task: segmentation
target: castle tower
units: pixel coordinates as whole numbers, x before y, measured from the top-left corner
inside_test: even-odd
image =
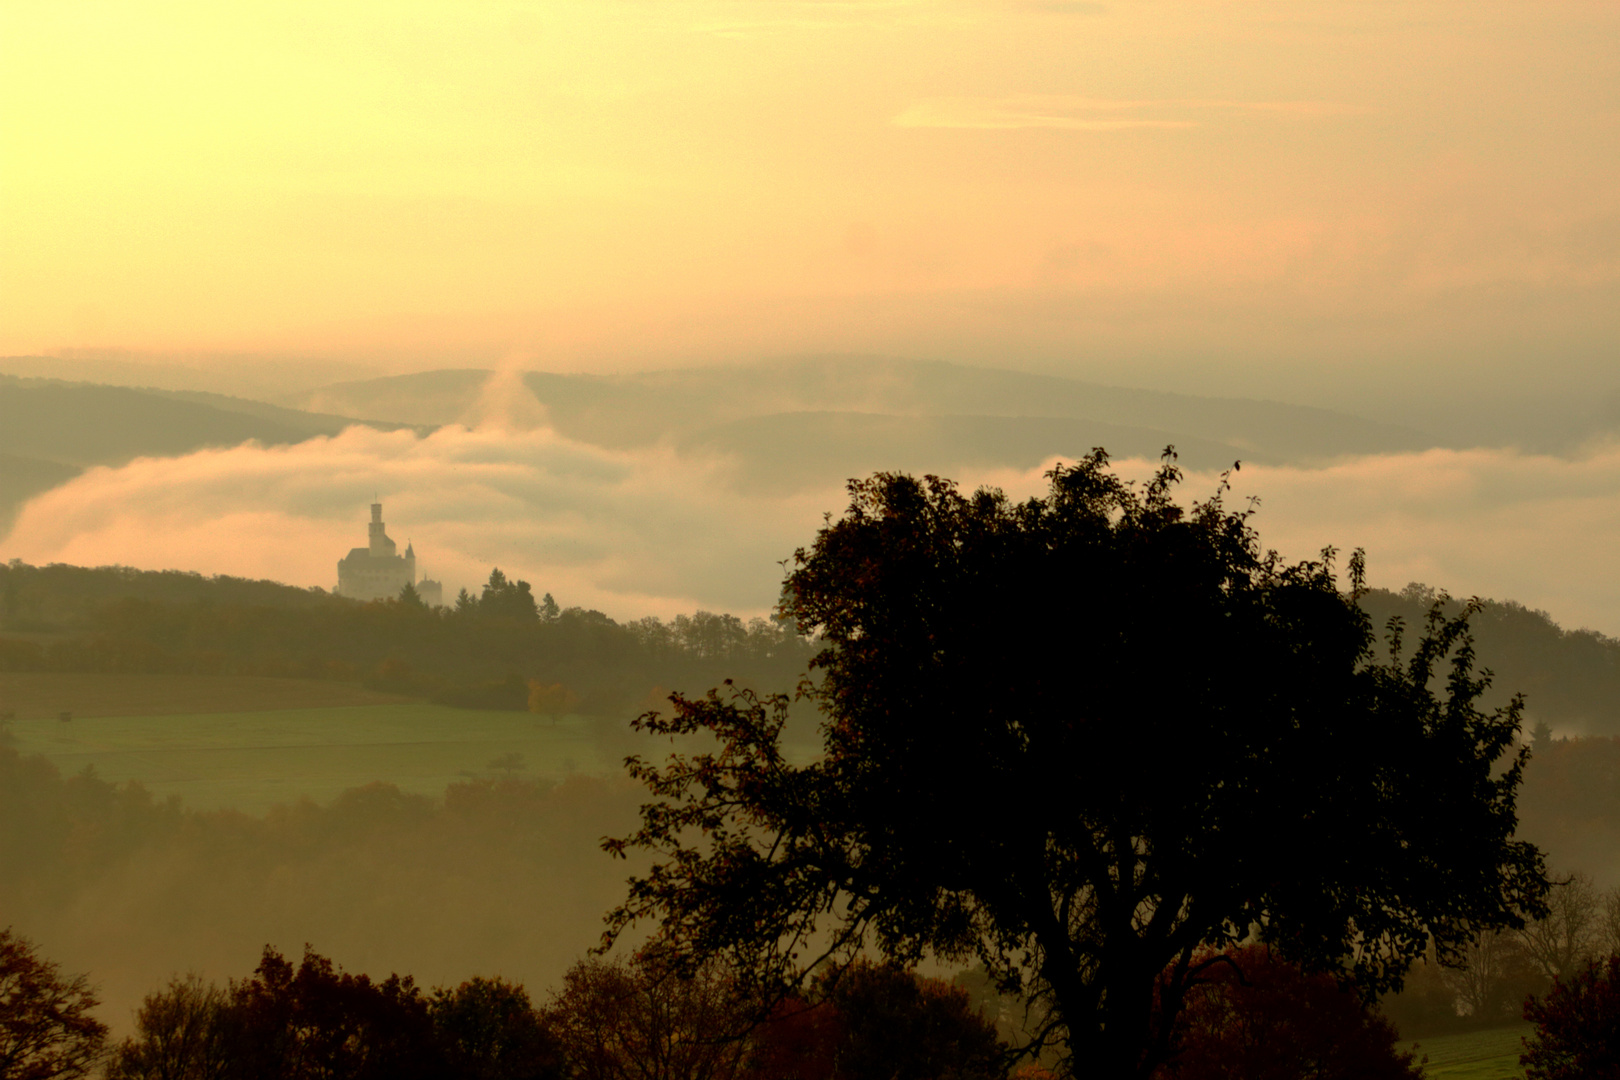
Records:
[[[371,504],[371,520],[369,526],[369,553],[373,558],[396,556],[396,545],[386,534],[381,515],[383,505],[378,502]]]

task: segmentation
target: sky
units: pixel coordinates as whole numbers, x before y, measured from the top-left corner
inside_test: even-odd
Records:
[[[1399,423],[1464,426],[1620,406],[1620,4],[1582,0],[1136,0],[580,0],[368,3],[11,0],[0,7],[0,355],[121,356],[243,373],[294,360],[297,378],[457,366],[612,372],[812,352],[877,353],[1043,371],[1130,385],[1328,405]],[[242,447],[97,471],[32,503],[5,542],[8,557],[172,565],[326,585],[373,488],[396,490],[389,514],[451,585],[474,584],[499,559],[570,601],[625,615],[709,607],[764,611],[785,558],[842,499],[837,485],[771,500],[738,496],[716,464],[573,445],[549,431],[470,422],[425,439],[360,431],[290,449]],[[1620,459],[1608,444],[1553,458],[1502,439],[1467,448],[1242,474],[1265,501],[1267,538],[1292,556],[1367,543],[1377,584],[1418,581],[1545,606],[1559,619],[1620,634],[1620,585],[1608,554],[1620,513]],[[961,477],[1035,491],[1039,471]]]
[[[0,8],[0,355],[94,348],[216,357],[280,354],[365,358],[390,369],[525,350],[550,370],[613,370],[802,351],[890,352],[1110,377],[1110,382],[1348,401],[1368,388],[1587,392],[1614,362],[1620,295],[1620,8],[1610,2],[1259,0],[583,0],[353,3],[16,0]]]

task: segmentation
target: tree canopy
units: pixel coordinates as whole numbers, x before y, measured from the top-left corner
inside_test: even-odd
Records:
[[[815,963],[845,961],[870,948],[905,964],[926,956],[983,962],[1005,990],[1030,996],[1049,1009],[1045,1035],[1089,1076],[1146,1077],[1170,1054],[1181,1004],[1218,961],[1199,951],[1257,938],[1309,970],[1337,970],[1369,995],[1394,986],[1431,941],[1445,958],[1486,927],[1515,926],[1540,911],[1547,883],[1540,852],[1514,837],[1520,703],[1485,712],[1466,617],[1435,607],[1414,643],[1393,622],[1384,651],[1355,598],[1363,583],[1360,554],[1351,560],[1349,592],[1337,586],[1333,553],[1294,564],[1262,548],[1247,511],[1230,511],[1220,497],[1181,507],[1173,457],[1142,487],[1120,480],[1101,451],[1051,473],[1048,495],[1016,504],[995,489],[964,494],[946,479],[885,474],[852,483],[850,508],[793,557],[782,608],[823,645],[801,690],[823,709],[821,758],[791,765],[779,746],[788,700],[741,693],[672,698],[672,714],[645,714],[638,724],[655,735],[713,734],[718,748],[629,764],[655,795],[638,832],[606,845],[621,855],[642,848],[655,858],[608,920],[607,941],[640,919],[658,920],[662,947],[690,958],[720,956],[766,980],[794,983]]]
[[[74,1080],[89,1074],[99,1057],[107,1035],[108,1028],[92,1015],[98,1001],[85,976],[64,976],[57,965],[41,957],[32,943],[7,928],[0,928],[0,1078],[12,1080]]]

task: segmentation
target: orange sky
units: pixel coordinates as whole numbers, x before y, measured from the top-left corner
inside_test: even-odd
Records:
[[[1273,366],[1494,362],[1509,368],[1551,351],[1573,363],[1606,362],[1620,337],[1620,6],[1610,2],[1156,0],[1100,4],[1057,0],[583,0],[355,3],[20,0],[0,7],[0,354],[89,347],[185,353],[276,351],[393,358],[526,351],[559,368],[622,368],[760,352],[842,349],[1050,366],[1134,356],[1141,365],[1230,358]]]

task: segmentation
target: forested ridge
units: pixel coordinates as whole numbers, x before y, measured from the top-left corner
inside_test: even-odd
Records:
[[[345,680],[464,707],[613,714],[655,703],[673,689],[705,689],[727,678],[774,689],[790,689],[805,670],[811,647],[784,623],[701,611],[666,621],[651,617],[621,624],[594,610],[537,601],[528,583],[508,580],[497,569],[478,596],[464,593],[452,607],[431,608],[412,600],[366,603],[271,582],[113,567],[32,566],[15,561],[0,568],[0,670],[258,675]]]
[[[699,611],[667,622],[652,617],[620,623],[597,611],[568,606],[549,614],[502,576],[487,608],[479,595],[437,612],[406,603],[363,604],[317,590],[233,577],[115,567],[32,566],[16,562],[0,566],[0,670],[27,670],[243,674],[348,680],[461,706],[525,709],[532,681],[565,688],[568,699],[583,712],[623,712],[674,689],[704,689],[728,677],[762,688],[789,690],[803,672],[813,647],[780,622]],[[1514,693],[1525,693],[1529,723],[1545,723],[1559,735],[1620,735],[1620,641],[1592,630],[1561,628],[1548,613],[1493,599],[1471,621],[1479,657],[1495,678],[1485,700],[1501,704]],[[1417,583],[1401,591],[1369,590],[1360,603],[1380,629],[1397,615],[1410,627],[1420,626],[1437,592]]]

